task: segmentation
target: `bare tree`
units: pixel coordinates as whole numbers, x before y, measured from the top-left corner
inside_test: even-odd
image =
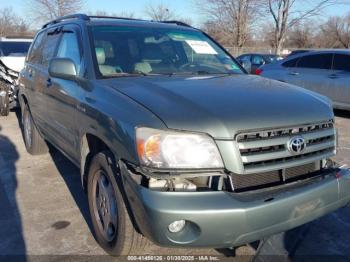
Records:
[[[173,11],[166,5],[162,3],[158,4],[149,3],[149,4],[145,6],[145,14],[151,19],[155,21],[159,21],[174,20],[177,15],[176,15],[174,11]]]
[[[21,18],[19,16],[15,14],[11,8],[2,8],[4,9],[0,9],[0,36],[5,36],[14,35],[23,36],[30,35],[29,28],[28,24]]]
[[[350,48],[350,12],[349,14],[343,17],[338,16],[332,17],[330,17],[326,23],[321,26],[321,30],[320,34],[321,34],[320,40],[327,44],[327,47],[334,48]]]
[[[89,15],[96,16],[110,16],[115,17],[132,18],[136,18],[134,13],[130,12],[123,11],[118,13],[110,13],[106,11],[102,10],[98,10],[94,12],[89,12]]]
[[[260,12],[262,5],[262,0],[197,0],[198,6],[207,16],[209,21],[208,25],[221,28],[221,34],[224,34],[225,41],[228,44],[233,45],[238,47],[242,47],[246,43],[248,39],[254,24],[254,20]]]
[[[289,31],[287,38],[288,38],[288,47],[304,48],[308,48],[312,47],[314,38],[314,36],[312,28],[309,24],[310,23],[304,23],[298,22],[300,23],[295,24],[293,28]]]
[[[28,7],[30,15],[34,21],[46,22],[54,19],[58,17],[66,15],[80,11],[84,7],[85,0],[27,0],[29,7]]]
[[[292,27],[299,22],[303,20],[319,14],[322,10],[331,5],[337,4],[342,3],[340,4],[346,3],[346,1],[330,0],[267,0],[268,6],[268,11],[272,16],[274,24],[274,43],[275,52],[279,54],[282,50],[286,37],[288,29]],[[301,5],[303,5],[303,8],[297,9]]]

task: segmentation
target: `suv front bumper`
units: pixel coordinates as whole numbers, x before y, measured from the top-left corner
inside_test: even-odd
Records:
[[[126,193],[133,214],[140,231],[147,237],[160,246],[177,247],[202,247],[223,248],[237,246],[255,241],[274,234],[288,230],[316,219],[339,208],[347,205],[350,201],[350,171],[343,169],[336,171],[331,171],[322,178],[318,178],[307,182],[297,183],[281,190],[267,191],[256,193],[237,194],[228,192],[164,192],[152,191],[147,188],[137,185],[132,179],[126,167],[121,164],[121,169]],[[183,219],[187,221],[185,228],[180,233],[170,233],[167,226],[174,221]]]

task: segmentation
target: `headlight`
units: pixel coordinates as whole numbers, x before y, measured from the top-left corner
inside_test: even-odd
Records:
[[[178,169],[185,168],[223,168],[223,163],[220,154],[216,145],[212,138],[207,135],[183,132],[169,131],[165,131],[148,128],[137,128],[136,133],[137,149],[139,158],[142,164],[149,167],[158,168],[174,168]]]

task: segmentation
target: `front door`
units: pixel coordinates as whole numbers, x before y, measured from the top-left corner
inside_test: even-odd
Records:
[[[79,137],[78,130],[79,124],[77,123],[76,112],[78,106],[77,97],[81,97],[83,92],[77,81],[54,78],[48,75],[47,84],[47,93],[48,111],[51,121],[50,121],[52,132],[51,140],[58,147],[69,157],[78,164],[79,158]],[[80,73],[82,52],[79,46],[80,36],[80,32],[78,27],[71,25],[66,25],[61,32],[62,35],[55,57],[64,58],[69,58],[74,62],[78,76]]]
[[[344,54],[334,54],[333,70],[328,76],[331,88],[332,89],[334,105],[339,108],[350,109],[350,55]]]

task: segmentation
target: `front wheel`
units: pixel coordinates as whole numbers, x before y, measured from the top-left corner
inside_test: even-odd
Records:
[[[145,247],[149,242],[147,239],[136,231],[129,216],[121,191],[120,192],[121,178],[119,172],[113,164],[113,156],[108,150],[95,155],[91,163],[88,174],[88,183],[87,187],[89,208],[95,235],[97,241],[104,250],[111,255],[115,256],[133,254],[140,254]]]

